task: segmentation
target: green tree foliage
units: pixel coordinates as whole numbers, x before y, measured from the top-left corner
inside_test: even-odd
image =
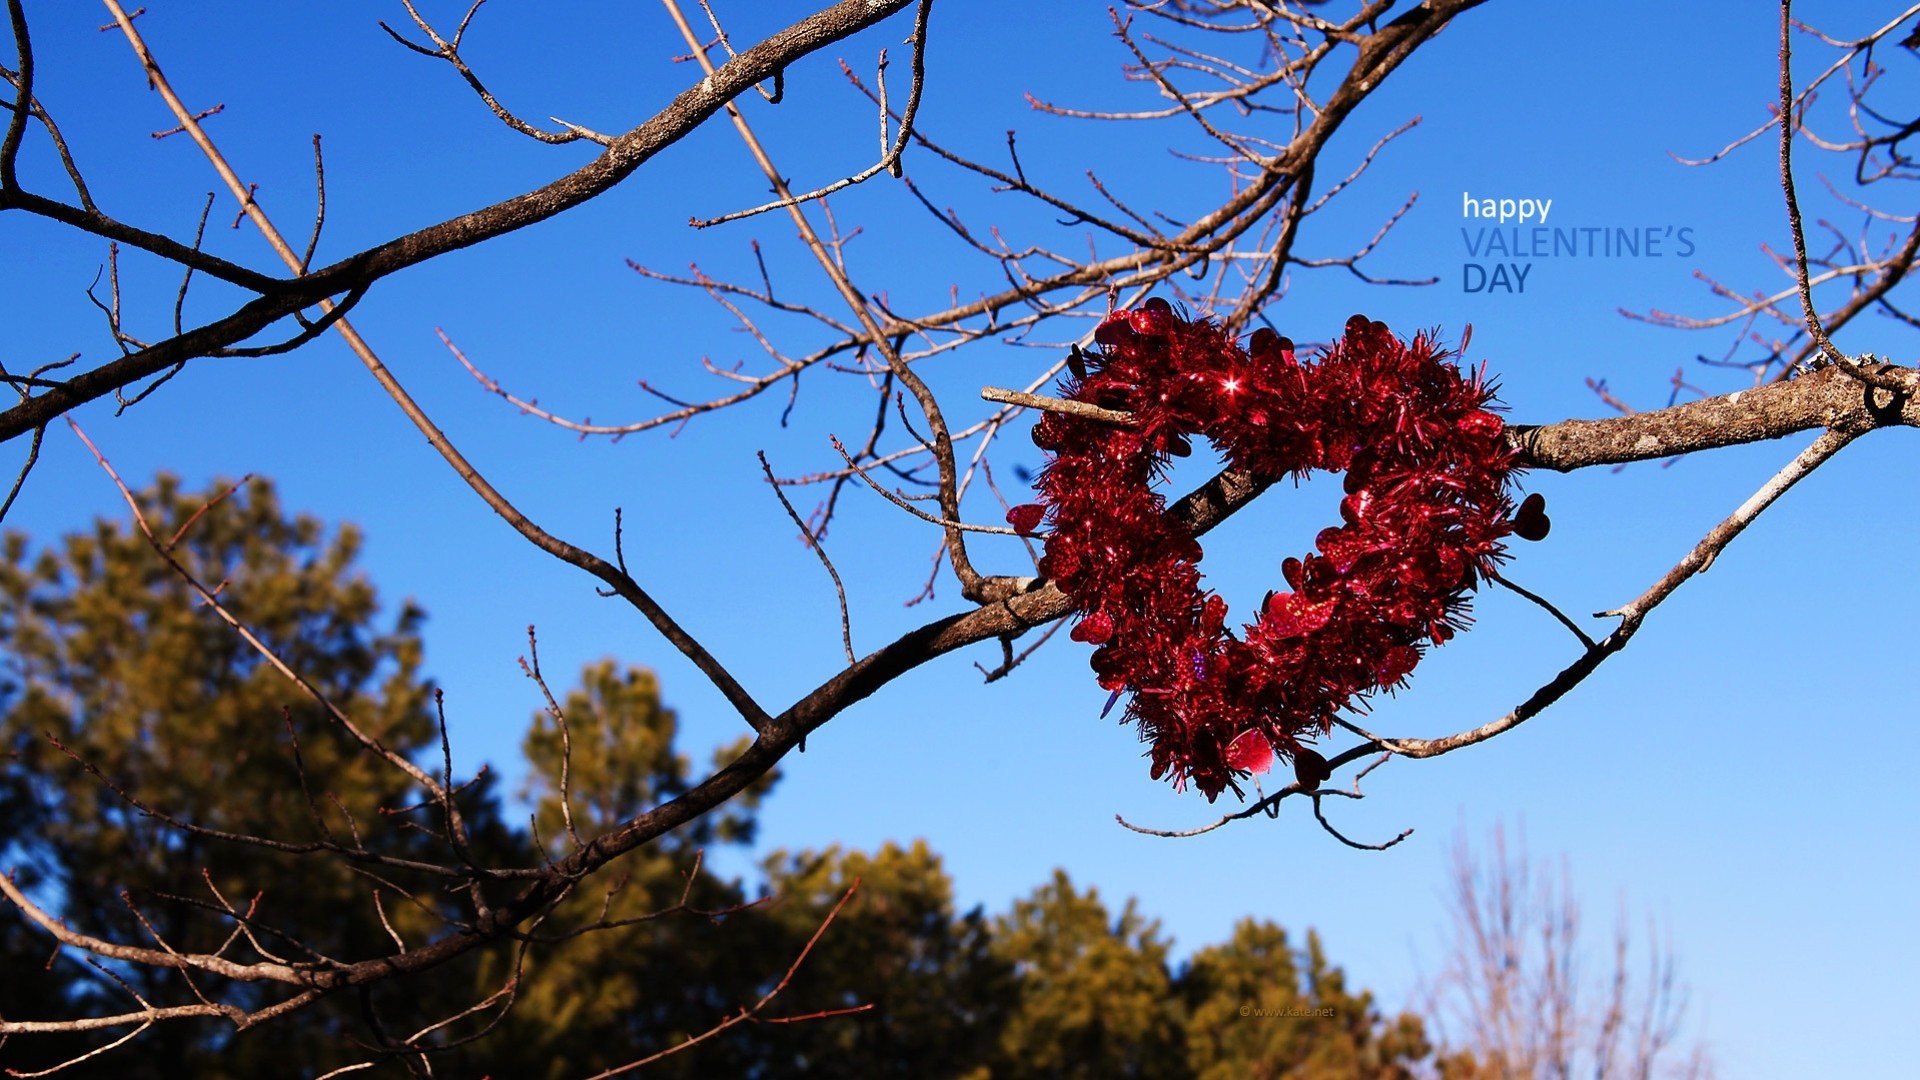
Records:
[[[984,1063],[1007,996],[1006,967],[989,955],[987,919],[978,911],[956,916],[951,881],[924,842],[905,849],[889,845],[873,855],[840,850],[771,855],[757,902],[741,883],[694,872],[701,854],[752,838],[756,808],[771,779],[728,807],[626,859],[611,884],[584,884],[534,931],[541,943],[523,956],[499,954],[480,978],[497,982],[504,962],[523,965],[522,991],[500,1037],[488,1039],[471,1057],[497,1074],[537,1077],[581,1076],[674,1048],[762,999],[804,952],[806,961],[756,1021],[666,1057],[646,1070],[649,1076],[733,1076],[910,1077],[952,1075],[956,1062]],[[691,763],[674,749],[678,718],[662,704],[653,674],[605,660],[582,671],[579,688],[536,718],[525,743],[537,832],[550,850],[586,841],[687,788]],[[861,1012],[794,1024],[770,1021],[861,1006]],[[857,879],[859,887],[809,952],[809,943]],[[738,754],[737,746],[721,750],[716,762]],[[569,812],[562,814],[563,775]]]
[[[1198,1080],[1259,1080],[1263,1078],[1402,1080],[1432,1052],[1420,1021],[1407,1013],[1388,1021],[1377,1012],[1370,993],[1347,991],[1344,973],[1328,964],[1318,935],[1309,931],[1304,952],[1292,951],[1285,930],[1266,922],[1248,919],[1239,922],[1229,942],[1204,949],[1193,956],[1181,981],[1188,1007],[1186,1034],[1191,1075]]]
[[[105,521],[37,551],[17,532],[0,540],[0,740],[6,747],[7,865],[82,932],[255,961],[263,950],[288,959],[377,955],[392,945],[373,902],[375,886],[341,860],[213,838],[207,830],[296,844],[328,839],[400,858],[437,848],[442,841],[427,814],[394,814],[415,801],[405,776],[360,745],[200,602],[129,523]],[[439,750],[430,686],[421,679],[420,608],[405,603],[382,629],[375,589],[352,565],[361,540],[350,526],[329,535],[314,518],[285,516],[267,481],[191,495],[165,475],[137,500],[162,542],[179,534],[171,556],[219,593],[220,601],[367,733],[403,755]],[[107,1059],[116,1076],[266,1076],[293,1054],[315,1064],[333,1059],[339,1033],[359,1026],[360,1003],[344,1001],[267,1039],[193,1039],[184,1025],[166,1024],[142,1038],[138,1053]],[[137,966],[105,972],[62,953],[36,999],[6,1001],[9,1018],[118,1013],[137,1008],[127,988],[156,1003],[193,1002],[194,989],[177,976]],[[389,920],[403,936],[437,932],[443,882],[397,876],[382,893]],[[5,944],[38,955],[7,957],[9,988],[54,952],[46,936],[26,933],[10,904],[0,915]],[[299,936],[231,942],[232,922],[209,914],[227,905],[252,909],[256,926],[288,928]],[[476,836],[504,843],[484,784],[468,789]],[[19,1041],[4,1050],[9,1064],[21,1068],[47,1047]],[[448,1002],[423,986],[392,992],[430,1010]]]
[[[528,949],[489,953],[479,972],[479,986],[498,985],[514,966],[522,976],[517,1000],[498,1032],[466,1055],[498,1076],[570,1078],[612,1068],[669,1048],[700,1034],[757,997],[767,972],[784,968],[786,958],[752,952],[753,912],[739,912],[750,900],[742,886],[699,871],[709,847],[751,841],[758,804],[778,777],[774,772],[728,806],[622,859],[612,876],[581,883],[533,931]],[[577,688],[535,718],[523,746],[531,772],[524,793],[533,803],[537,842],[543,853],[557,855],[616,828],[634,815],[685,792],[693,779],[690,759],[676,752],[677,715],[663,706],[653,673],[607,660],[586,667]],[[706,1075],[744,1074],[752,1056],[735,1038],[669,1057],[647,1071],[650,1077],[702,1076],[695,1065],[719,1070]],[[744,743],[717,752],[716,764],[739,754]]]
[[[990,1062],[1014,992],[1012,966],[994,954],[989,921],[981,909],[956,913],[952,884],[938,857],[922,839],[905,848],[889,842],[872,855],[833,847],[819,853],[776,854],[767,861],[768,921],[775,956],[794,957],[856,881],[858,886],[780,997],[781,1012],[790,1015],[867,1006],[866,1011],[842,1017],[764,1029],[764,1054],[773,1074],[855,1078],[954,1076]]]
[[[1092,888],[1080,894],[1062,870],[996,922],[994,953],[1013,964],[1018,982],[1018,1008],[1001,1033],[999,1061],[985,1078],[1140,1077],[1218,1080],[1285,1076],[1291,1080],[1388,1080],[1410,1076],[1432,1054],[1419,1019],[1408,1014],[1388,1020],[1379,1014],[1369,993],[1347,991],[1344,974],[1327,962],[1316,935],[1309,934],[1305,950],[1291,950],[1285,932],[1269,923],[1244,919],[1228,942],[1202,949],[1176,971],[1168,967],[1169,944],[1131,902],[1113,917]]]
[[[524,795],[536,801],[539,834],[560,852],[573,842],[567,834],[567,816],[571,817],[573,831],[585,839],[616,828],[639,812],[685,793],[694,779],[690,761],[675,751],[678,715],[662,706],[658,681],[651,671],[606,659],[581,671],[579,687],[569,692],[557,715],[552,707],[536,715],[522,747],[531,771]],[[753,838],[754,813],[779,776],[777,769],[722,810],[704,816],[658,846],[681,854],[715,843],[750,843]],[[716,753],[716,761],[730,760],[746,748],[746,738]],[[566,786],[568,814],[561,813],[562,786]]]
[[[1002,1063],[994,1075],[1069,1077],[1175,1077],[1183,1075],[1182,1016],[1167,962],[1171,943],[1161,937],[1157,923],[1141,916],[1130,899],[1118,917],[1111,917],[1094,888],[1079,894],[1064,870],[1057,870],[1052,880],[995,922],[995,953],[1014,966],[1019,984],[1018,1008],[1001,1035]]]

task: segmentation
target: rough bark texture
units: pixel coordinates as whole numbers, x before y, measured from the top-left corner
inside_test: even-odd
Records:
[[[1880,427],[1920,425],[1920,370],[1881,364],[1877,370],[1906,384],[1903,393],[1873,389],[1837,367],[1827,367],[1796,379],[1662,409],[1601,420],[1571,419],[1554,424],[1512,427],[1510,436],[1524,451],[1530,466],[1564,472],[1597,465],[1609,465],[1779,438],[1799,432],[1823,428],[1854,435]]]

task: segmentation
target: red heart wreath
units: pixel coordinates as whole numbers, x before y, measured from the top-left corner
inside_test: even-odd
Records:
[[[1319,758],[1300,741],[1328,732],[1339,709],[1357,711],[1368,693],[1402,685],[1429,643],[1442,644],[1468,623],[1466,594],[1492,572],[1510,532],[1537,540],[1548,526],[1539,495],[1529,496],[1516,521],[1508,487],[1517,465],[1481,373],[1464,376],[1426,334],[1403,343],[1381,323],[1353,316],[1343,336],[1312,366],[1297,362],[1292,341],[1262,328],[1242,350],[1218,324],[1181,318],[1164,299],[1110,316],[1095,332],[1098,354],[1076,354],[1064,397],[1133,414],[1127,425],[1052,411],[1035,427],[1034,442],[1053,455],[1036,482],[1043,502],[1014,508],[1007,517],[1025,535],[1051,522],[1039,570],[1073,600],[1079,617],[1071,637],[1098,646],[1090,661],[1104,689],[1133,692],[1125,716],[1151,744],[1152,777],[1170,776],[1177,790],[1190,781],[1212,800],[1238,776],[1263,769],[1277,751],[1303,769]],[[1288,592],[1269,593],[1257,618],[1239,638],[1226,628],[1227,604],[1200,586],[1201,545],[1186,524],[1170,517],[1154,485],[1171,455],[1186,456],[1195,433],[1213,442],[1230,465],[1268,481],[1318,470],[1346,473],[1340,524],[1318,534],[1315,553],[1282,563]]]

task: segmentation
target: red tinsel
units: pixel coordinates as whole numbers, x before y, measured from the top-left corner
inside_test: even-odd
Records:
[[[1152,776],[1198,787],[1210,799],[1277,753],[1294,761],[1304,752],[1300,740],[1327,733],[1335,714],[1375,690],[1402,685],[1429,643],[1442,644],[1466,625],[1467,595],[1503,555],[1503,538],[1515,530],[1509,484],[1516,463],[1481,376],[1461,374],[1427,335],[1403,343],[1382,324],[1355,315],[1338,341],[1313,365],[1299,363],[1291,341],[1263,328],[1243,348],[1213,322],[1184,320],[1162,299],[1109,317],[1094,333],[1100,352],[1084,356],[1084,373],[1063,385],[1063,396],[1132,414],[1130,425],[1050,412],[1034,430],[1034,442],[1054,455],[1036,482],[1043,502],[1015,508],[1008,516],[1023,533],[1051,524],[1039,570],[1073,600],[1079,616],[1071,637],[1097,646],[1090,662],[1104,689],[1132,692],[1125,716],[1151,745]],[[1168,516],[1155,484],[1171,455],[1187,455],[1194,434],[1213,442],[1229,464],[1268,481],[1321,469],[1346,473],[1341,523],[1319,533],[1314,554],[1282,563],[1288,591],[1271,593],[1240,638],[1227,629],[1227,604],[1201,586],[1201,547],[1187,525]],[[1544,532],[1545,515],[1530,499],[1524,532]]]

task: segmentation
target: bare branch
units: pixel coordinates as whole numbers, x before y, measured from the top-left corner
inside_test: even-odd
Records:
[[[775,985],[753,1004],[743,1007],[704,1032],[687,1037],[684,1041],[650,1056],[594,1075],[590,1080],[597,1080],[634,1071],[705,1041],[739,1024],[756,1020],[759,1013],[787,988],[794,975],[844,906],[852,897],[861,882],[856,878],[827,915]],[[802,1016],[766,1019],[760,1022],[792,1023],[870,1011],[874,1006],[870,1003],[845,1008],[826,1010]]]

